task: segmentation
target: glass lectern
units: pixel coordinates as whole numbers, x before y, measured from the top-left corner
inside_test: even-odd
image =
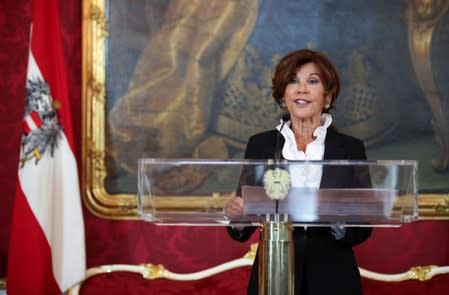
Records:
[[[158,224],[170,225],[261,226],[259,281],[261,294],[293,294],[293,255],[292,230],[294,226],[330,226],[336,224],[347,226],[394,227],[417,220],[418,216],[417,187],[417,161],[289,161],[275,162],[271,160],[262,161],[248,160],[155,159],[140,159],[138,165],[138,212],[142,219]],[[243,200],[243,212],[231,215],[226,212],[226,204],[230,198],[239,195]]]

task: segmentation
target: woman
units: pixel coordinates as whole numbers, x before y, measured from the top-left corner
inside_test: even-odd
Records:
[[[284,57],[277,66],[272,83],[272,93],[275,100],[290,116],[290,120],[273,130],[254,135],[249,140],[245,154],[246,159],[274,159],[280,148],[282,158],[289,160],[336,160],[341,159],[366,160],[365,147],[361,141],[353,137],[339,133],[332,125],[332,117],[328,112],[335,104],[340,88],[338,75],[334,66],[326,56],[314,50],[302,49],[293,52]],[[367,227],[363,228],[345,227],[335,225],[331,227],[295,227],[293,234],[295,249],[295,294],[362,294],[360,278],[352,247],[363,242],[370,236],[372,229]],[[320,171],[306,181],[317,187],[339,187],[355,186],[354,182],[363,182],[356,172],[342,178],[339,172],[333,174],[326,170]],[[228,230],[233,239],[244,242],[256,231],[256,227],[234,228],[229,226]],[[225,209],[228,215],[239,214],[243,211],[243,203],[241,197],[234,197],[229,200]],[[256,257],[248,288],[248,294],[258,294],[258,262]]]

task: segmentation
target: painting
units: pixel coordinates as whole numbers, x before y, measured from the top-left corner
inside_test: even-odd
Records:
[[[449,1],[438,0],[390,1],[386,0],[365,2],[351,0],[289,1],[270,0],[220,1],[145,0],[141,1],[85,0],[83,21],[84,29],[83,86],[85,143],[83,149],[83,187],[86,203],[97,215],[113,218],[134,216],[135,198],[137,186],[137,162],[139,158],[180,158],[241,159],[249,135],[275,128],[282,113],[271,97],[271,80],[274,67],[283,55],[300,48],[313,48],[326,53],[334,62],[340,74],[342,88],[332,115],[335,126],[342,132],[361,138],[365,142],[369,160],[419,160],[420,213],[429,218],[449,218],[449,94],[446,88],[449,81]]]

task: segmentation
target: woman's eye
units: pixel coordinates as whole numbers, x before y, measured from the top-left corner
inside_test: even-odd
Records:
[[[308,82],[310,83],[308,84],[315,85],[319,84],[320,81],[317,79],[310,79]]]
[[[299,83],[298,79],[296,78],[294,78],[290,80],[289,84],[295,84]]]

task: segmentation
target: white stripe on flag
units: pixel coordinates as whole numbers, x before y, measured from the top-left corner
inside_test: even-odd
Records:
[[[31,117],[32,116],[26,116],[25,118],[26,124],[27,124],[29,129],[32,130],[37,129],[35,128],[39,128],[38,127],[35,123]]]

